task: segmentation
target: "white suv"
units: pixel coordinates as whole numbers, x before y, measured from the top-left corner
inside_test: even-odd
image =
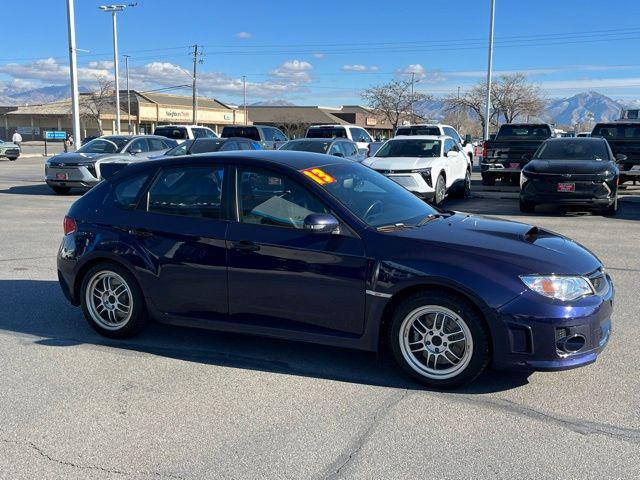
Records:
[[[219,138],[219,136],[211,129],[207,127],[196,125],[164,125],[156,127],[153,135],[160,135],[175,140],[179,143],[189,140],[199,138]]]
[[[464,152],[473,165],[474,155],[474,146],[469,139],[469,141],[464,140],[460,135],[455,128],[449,125],[441,124],[418,124],[414,125],[399,126],[396,130],[395,136],[432,135],[438,136],[443,135],[449,136],[461,145]]]
[[[470,195],[471,175],[471,162],[457,141],[448,136],[419,135],[396,137],[385,142],[375,154],[361,163],[383,174],[422,198],[432,200],[434,204],[440,205],[449,193],[461,198],[466,198]]]
[[[306,133],[306,138],[345,138],[357,143],[359,150],[365,150],[369,148],[369,144],[373,141],[368,132],[363,128],[356,125],[315,125],[309,127]]]

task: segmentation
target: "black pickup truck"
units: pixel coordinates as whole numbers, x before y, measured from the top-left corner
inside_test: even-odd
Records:
[[[597,123],[592,132],[592,137],[602,137],[606,139],[613,153],[617,158],[618,169],[620,173],[619,182],[621,184],[625,182],[632,181],[636,182],[640,180],[640,121],[618,121],[607,123]]]
[[[553,136],[553,128],[547,124],[517,124],[513,123],[502,125],[494,139],[486,141],[483,146],[482,158],[480,162],[482,180],[482,184],[486,186],[492,186],[498,178],[518,185],[521,170],[530,159],[544,140]]]

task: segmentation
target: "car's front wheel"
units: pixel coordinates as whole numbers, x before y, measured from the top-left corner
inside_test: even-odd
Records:
[[[7,158],[11,161],[16,161],[18,157],[9,157]]]
[[[402,369],[414,378],[427,385],[439,388],[455,388],[472,381],[485,369],[489,360],[488,336],[479,313],[463,298],[444,291],[425,291],[413,295],[401,303],[394,312],[388,338],[395,359]]]
[[[445,179],[443,175],[439,175],[436,182],[433,203],[438,206],[442,204],[446,196],[446,184]]]
[[[129,337],[139,332],[147,324],[148,316],[143,294],[135,279],[131,273],[121,266],[110,263],[101,263],[91,268],[84,276],[81,287],[81,302],[84,315],[89,325],[102,335],[113,338],[122,338]]]

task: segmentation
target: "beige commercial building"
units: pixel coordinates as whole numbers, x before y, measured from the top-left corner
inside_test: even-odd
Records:
[[[130,106],[131,116],[129,117],[126,91],[121,91],[121,133],[128,133],[130,121],[132,134],[152,134],[156,126],[170,124],[192,124],[192,97],[161,93],[143,93],[131,90],[130,95]],[[25,141],[41,139],[44,131],[53,130],[71,132],[71,100],[65,100],[47,104],[0,108],[0,138],[10,136],[16,129],[21,133]],[[102,134],[113,134],[116,130],[114,101],[107,99],[97,102],[88,94],[80,94],[80,101],[82,137],[98,135],[102,126]],[[199,125],[207,126],[219,133],[225,125],[243,124],[245,122],[243,110],[225,104],[215,99],[199,97],[197,119]]]

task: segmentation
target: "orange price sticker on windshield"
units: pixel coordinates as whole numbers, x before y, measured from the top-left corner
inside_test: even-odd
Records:
[[[318,168],[311,168],[302,171],[302,173],[313,180],[317,183],[321,185],[329,184],[336,182],[336,179],[331,176],[322,170]]]

